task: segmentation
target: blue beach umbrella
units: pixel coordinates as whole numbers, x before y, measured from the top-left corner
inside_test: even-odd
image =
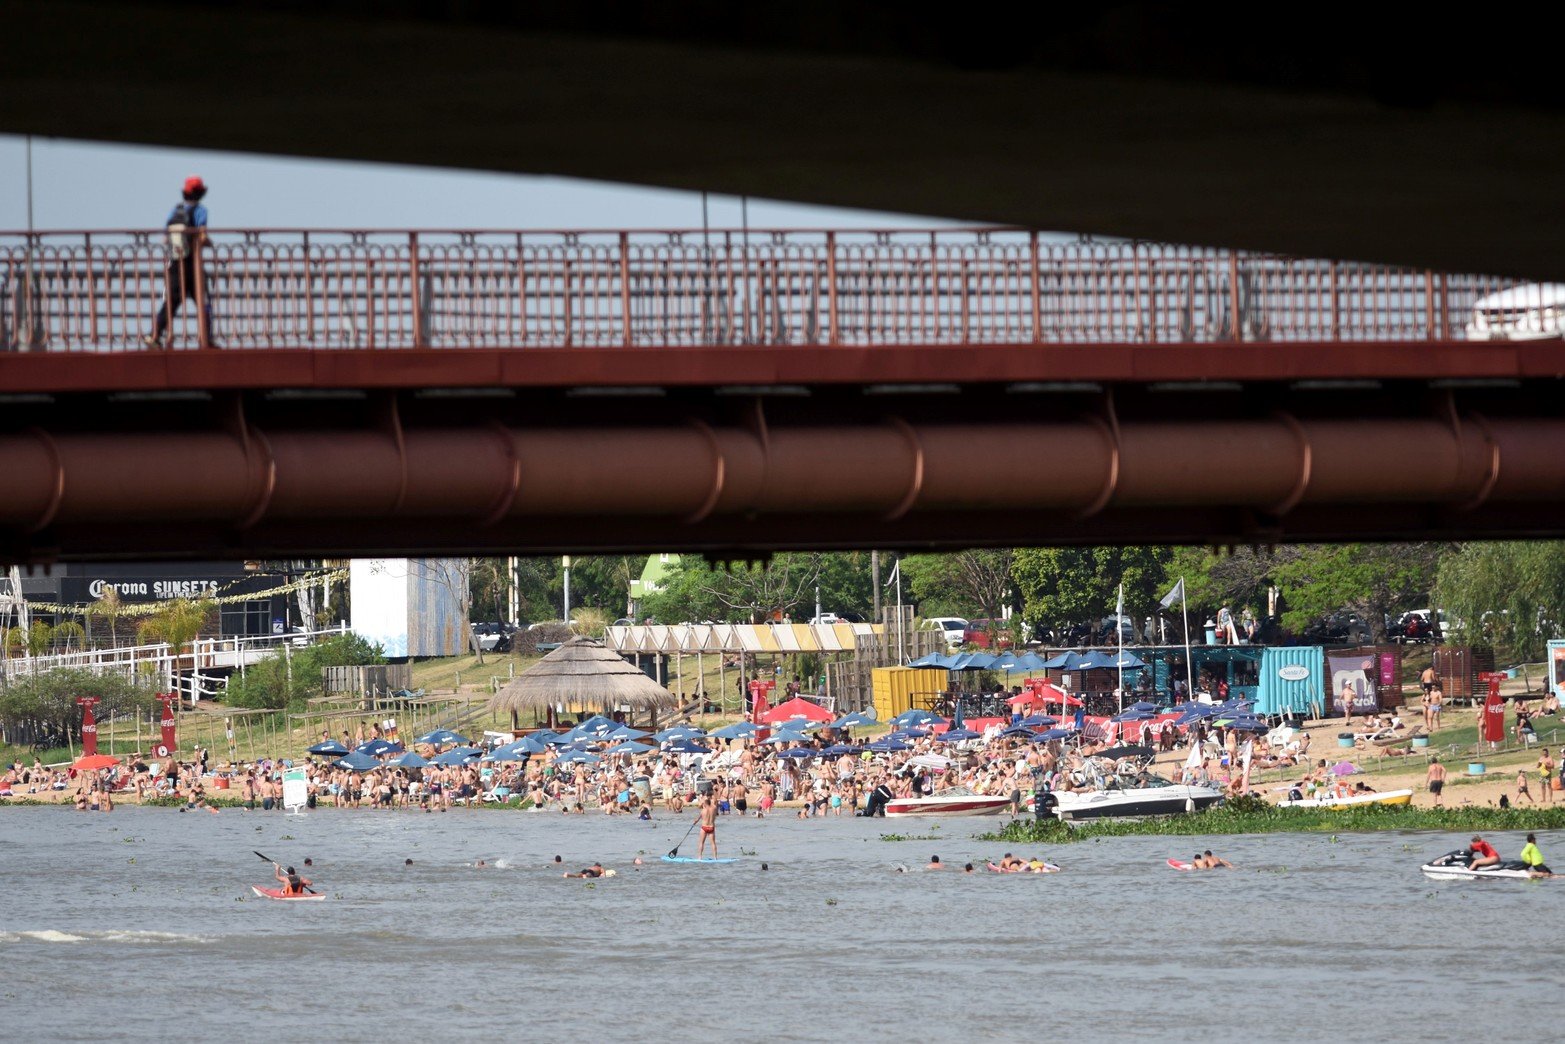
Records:
[[[916,708],[904,712],[891,719],[889,723],[892,727],[921,726],[935,724],[946,724],[945,720],[930,711]]]
[[[730,739],[743,738],[753,735],[759,728],[752,723],[747,721],[741,721],[715,730],[710,734],[712,738],[723,739]]]
[[[639,741],[650,734],[646,731],[635,729],[627,726],[623,726],[610,734],[605,738],[611,742]]]
[[[847,714],[833,722],[830,727],[836,729],[873,725],[878,723],[873,712],[858,711]]]
[[[887,736],[865,745],[867,750],[878,753],[884,753],[905,751],[911,749],[908,745],[893,737]]]
[[[406,751],[387,761],[386,766],[392,768],[422,768],[430,763],[414,751]]]
[[[1003,737],[1010,737],[1033,738],[1035,734],[1031,728],[1018,724],[1010,727],[1004,730],[999,734]]]
[[[704,736],[705,732],[699,728],[689,725],[678,725],[664,729],[652,734],[652,739],[660,743],[675,740],[692,738]]]
[[[483,754],[482,750],[472,747],[455,747],[438,755],[431,760],[435,764],[446,766],[452,766],[461,765],[477,758]]]
[[[417,739],[415,743],[443,746],[455,744],[466,745],[470,742],[467,738],[451,730],[442,728],[434,730]]]
[[[1063,739],[1067,738],[1072,735],[1072,730],[1060,728],[1051,728],[1036,735],[1035,740],[1042,742]]]
[[[1157,716],[1154,712],[1131,708],[1110,717],[1109,721],[1119,723],[1151,720]]]
[[[664,749],[670,752],[688,754],[711,754],[711,748],[696,743],[691,739],[680,739],[664,745]]]
[[[980,738],[981,734],[965,728],[952,728],[934,738],[936,742],[954,743],[972,739]]]
[[[483,756],[481,760],[491,762],[512,762],[528,760],[531,753],[523,749],[517,744],[513,743],[498,748]]]
[[[570,765],[579,763],[588,764],[595,764],[599,762],[599,757],[584,751],[571,751],[556,759],[555,765]]]
[[[787,729],[776,729],[766,742],[773,744],[800,743],[808,743],[810,738],[802,733]]]
[[[327,740],[308,748],[307,752],[314,755],[333,756],[340,757],[349,753],[348,748],[336,740]]]
[[[818,756],[824,753],[810,748],[798,747],[781,752],[777,757],[799,760]]]
[[[861,752],[861,748],[846,744],[837,744],[826,748],[820,752],[822,756],[839,757],[843,755],[855,755]]]
[[[1042,662],[1042,668],[1050,669],[1074,670],[1079,669],[1084,658],[1082,654],[1072,651],[1064,651]]]
[[[402,748],[399,744],[395,744],[382,738],[377,738],[365,742],[357,747],[356,751],[373,757],[377,757],[382,754],[390,752],[400,751]]]
[[[335,765],[360,773],[381,767],[379,762],[373,757],[360,751],[353,751],[338,760]]]
[[[1016,724],[1035,728],[1052,726],[1058,724],[1059,719],[1051,716],[1040,713],[1035,713],[1020,720]]]
[[[618,744],[605,751],[606,755],[640,754],[655,750],[656,746],[631,740],[630,740]]]

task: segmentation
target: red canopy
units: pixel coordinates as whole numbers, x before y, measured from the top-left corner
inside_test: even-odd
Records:
[[[812,721],[827,722],[834,720],[834,716],[819,705],[800,697],[796,697],[761,713],[758,720],[768,723],[782,722],[797,717],[804,717]]]
[[[1028,686],[1020,696],[1010,698],[1007,702],[1014,706],[1037,704],[1043,705],[1054,704],[1076,707],[1083,706],[1083,701],[1050,683],[1042,681],[1030,681]]]

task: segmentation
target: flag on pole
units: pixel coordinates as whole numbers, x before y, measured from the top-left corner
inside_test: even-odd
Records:
[[[884,581],[883,586],[890,586],[897,581],[899,576],[900,562],[900,558],[894,562],[893,568],[886,581]]]
[[[1118,588],[1118,595],[1116,609],[1116,626],[1118,626],[1118,620],[1123,617],[1124,611],[1124,600],[1123,583]]]
[[[1184,768],[1195,769],[1200,768],[1203,758],[1201,743],[1198,739],[1192,743],[1190,751],[1184,764]]]
[[[1185,594],[1184,579],[1181,577],[1174,587],[1160,600],[1160,604],[1164,609],[1169,608],[1176,602],[1184,602],[1185,598]]]

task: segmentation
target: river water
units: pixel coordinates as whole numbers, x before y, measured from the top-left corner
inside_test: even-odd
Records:
[[[27,807],[1,811],[0,1020],[9,1039],[372,1039],[451,1032],[576,1040],[644,1037],[885,1040],[1028,1039],[1054,1035],[1321,1040],[1546,1038],[1557,1019],[1558,951],[1565,940],[1565,882],[1428,882],[1415,867],[1465,840],[1448,834],[1105,839],[1066,846],[1010,846],[972,839],[1000,820],[723,819],[723,854],[745,856],[732,866],[668,865],[656,858],[679,842],[690,821],[661,815],[656,822],[489,811],[394,814],[319,811],[303,817],[228,809],[218,815],[126,807],[108,815]],[[326,903],[281,903],[253,897],[248,885],[268,883],[271,870],[252,850],[299,865],[307,854]],[[1011,849],[1057,860],[1067,872],[1046,876],[919,872],[932,853],[958,868]],[[1164,863],[1209,846],[1241,867],[1233,872],[1177,873]],[[595,882],[562,879],[553,855],[574,871],[598,858],[619,876]],[[1502,855],[1514,858],[1523,838],[1496,834]],[[892,831],[938,840],[883,841]]]

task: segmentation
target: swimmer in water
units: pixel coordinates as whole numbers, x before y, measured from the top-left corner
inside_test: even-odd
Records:
[[[589,867],[585,868],[579,872],[574,874],[567,872],[562,875],[565,878],[599,878],[605,876],[605,870],[600,863],[596,862]]]

